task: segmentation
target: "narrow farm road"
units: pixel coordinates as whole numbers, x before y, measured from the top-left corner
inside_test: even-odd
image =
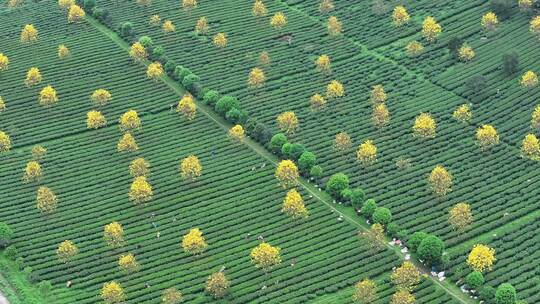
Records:
[[[369,228],[359,217],[353,216],[354,212],[352,209],[334,203],[330,196],[317,188],[307,180],[300,178],[300,185],[311,195],[327,206],[333,212],[338,216],[342,216],[345,221],[363,231],[369,231]],[[427,276],[431,281],[462,304],[476,303],[474,301],[461,292],[457,286],[447,281],[441,282],[431,276]],[[123,49],[128,53],[130,46],[121,38],[115,33],[91,17],[86,17],[87,22]],[[227,133],[231,124],[217,114],[209,107],[200,101],[196,99],[197,109],[220,127]],[[277,167],[279,160],[276,156],[268,151],[259,143],[247,137],[244,144],[274,166]],[[161,77],[161,79],[167,86],[181,96],[187,91],[175,81],[167,76]],[[397,246],[390,246],[387,241],[386,246],[395,252],[399,259],[404,260],[404,255]],[[413,261],[419,269],[426,273],[427,271],[425,267],[417,261]],[[145,61],[145,66],[149,63]]]

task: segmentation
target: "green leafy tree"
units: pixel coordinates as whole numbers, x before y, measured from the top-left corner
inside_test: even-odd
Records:
[[[408,245],[411,250],[416,251],[423,240],[429,236],[430,235],[422,231],[416,231],[418,232],[414,232],[410,237],[407,242]]]
[[[301,171],[305,172],[309,172],[312,167],[316,164],[316,157],[313,153],[308,151],[304,151],[300,156],[298,160],[298,164]]]
[[[348,176],[342,173],[337,173],[333,175],[332,175],[328,181],[326,185],[326,190],[332,197],[339,198],[340,195],[343,190],[349,188],[349,181]]]
[[[473,271],[466,276],[466,283],[469,288],[477,290],[479,288],[484,284],[485,280],[481,272],[477,271]]]
[[[440,262],[445,247],[443,241],[439,238],[435,236],[426,236],[420,243],[418,247],[417,252],[420,258],[424,260],[429,264],[434,264],[432,263]]]
[[[391,213],[389,209],[384,207],[377,207],[374,212],[372,216],[372,218],[373,222],[378,223],[384,226],[391,222],[392,218],[392,217]]]
[[[371,218],[377,207],[375,200],[371,199],[367,199],[363,204],[361,210],[361,214],[367,218]]]
[[[273,136],[272,137],[269,144],[270,145],[270,149],[275,153],[276,153],[280,152],[284,144],[288,143],[287,138],[283,133],[278,133]]]
[[[511,284],[507,283],[502,283],[497,289],[495,294],[496,304],[515,304],[517,300],[516,290],[515,289]]]

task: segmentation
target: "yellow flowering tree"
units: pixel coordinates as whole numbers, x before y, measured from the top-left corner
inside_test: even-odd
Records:
[[[416,117],[413,127],[413,134],[415,137],[426,138],[434,138],[436,135],[436,122],[429,113],[422,113]]]
[[[6,152],[10,150],[11,148],[11,141],[10,136],[6,133],[2,131],[0,131],[0,152]]]
[[[137,112],[134,110],[130,109],[121,116],[119,120],[120,125],[120,129],[124,132],[129,132],[134,130],[138,130],[141,126],[141,121],[139,117]]]
[[[126,298],[123,290],[120,284],[114,281],[104,283],[100,294],[103,301],[107,304],[119,304],[124,302]]]
[[[227,46],[228,40],[228,39],[225,33],[217,33],[213,38],[213,43],[216,47],[220,48],[224,48]]]
[[[252,263],[258,268],[262,269],[266,274],[270,271],[276,266],[280,264],[282,260],[280,254],[281,248],[272,246],[268,243],[264,242],[252,249],[250,255]]]
[[[416,300],[414,296],[407,290],[397,290],[392,296],[390,300],[390,304],[414,304]]]
[[[533,134],[527,134],[523,140],[522,143],[521,149],[521,153],[522,157],[537,161],[540,160],[540,145],[537,137]]]
[[[187,93],[181,99],[178,104],[176,108],[176,112],[183,115],[188,121],[190,121],[194,119],[196,115],[196,112],[197,108],[193,98],[191,94]]]
[[[376,162],[377,152],[377,148],[373,142],[372,140],[367,140],[360,144],[357,150],[357,160],[364,166],[368,166],[373,164]]]
[[[0,95],[0,113],[4,112],[6,109],[6,105],[4,100]]]
[[[458,231],[463,231],[470,227],[473,222],[473,217],[470,205],[466,203],[462,202],[457,204],[449,210],[449,222],[452,227],[453,228]]]
[[[346,132],[342,131],[335,136],[333,143],[333,149],[341,154],[345,154],[346,153],[351,149],[352,145],[351,137]]]
[[[90,98],[96,105],[101,106],[102,106],[108,103],[112,98],[112,96],[108,90],[102,89],[98,89],[94,91],[90,97]]]
[[[156,62],[149,64],[146,72],[147,78],[151,79],[157,82],[160,76],[161,77],[164,73],[164,71],[162,66],[160,62]]]
[[[298,183],[299,174],[298,169],[296,165],[293,161],[289,160],[282,160],[277,167],[275,172],[275,176],[279,181],[281,186],[286,189],[296,186]]]
[[[202,175],[202,166],[200,163],[199,159],[194,155],[190,155],[182,160],[180,164],[180,169],[181,177],[185,180],[189,180],[193,181]]]
[[[79,6],[74,4],[69,7],[69,10],[67,18],[68,18],[68,23],[79,23],[83,21],[84,21],[85,13],[83,9]]]
[[[330,58],[328,55],[324,54],[318,57],[315,62],[316,67],[316,71],[327,75],[331,73],[331,63]]]
[[[253,5],[252,10],[253,17],[254,16],[258,18],[267,16],[267,10],[262,0],[256,0]]]
[[[259,58],[259,63],[262,65],[269,65],[271,63],[271,59],[269,53],[266,51],[264,51],[260,53]]]
[[[0,71],[4,71],[8,70],[9,64],[9,58],[5,55],[2,53],[0,53]]]
[[[538,83],[538,78],[537,74],[532,71],[526,71],[522,76],[521,81],[520,83],[522,87],[527,88],[531,88],[535,87]]]
[[[30,182],[39,181],[43,175],[42,170],[40,165],[37,161],[33,160],[28,162],[25,168],[23,175],[23,181],[27,183]]]
[[[278,12],[272,16],[270,20],[270,25],[275,29],[280,30],[284,27],[285,27],[287,23],[287,19],[285,15],[281,12]]]
[[[65,11],[67,11],[71,6],[75,4],[75,0],[58,0],[58,4],[61,9]]]
[[[104,226],[104,239],[107,245],[112,248],[118,248],[124,245],[124,232],[123,228],[121,224],[117,222],[113,222]]]
[[[144,204],[148,202],[152,199],[153,193],[152,186],[148,182],[145,176],[139,176],[134,179],[131,185],[129,195],[129,199],[136,205]]]
[[[207,18],[203,16],[197,20],[195,28],[195,32],[199,35],[204,35],[208,34],[209,28],[207,20]]]
[[[530,21],[529,30],[538,37],[540,37],[540,16],[536,16]]]
[[[130,164],[129,168],[130,172],[130,175],[135,178],[143,176],[147,177],[150,171],[150,165],[145,159],[141,157],[142,158],[137,158],[133,160]]]
[[[21,32],[20,39],[22,43],[29,44],[36,42],[38,38],[38,30],[32,25],[34,24],[26,24],[22,30]]]
[[[69,49],[64,45],[62,43],[58,48],[57,54],[60,59],[64,59],[68,57],[69,57],[70,53]]]
[[[333,10],[334,10],[335,6],[332,0],[321,0],[319,4],[319,11],[322,13],[327,13]]]
[[[353,296],[352,296],[354,303],[361,304],[367,304],[376,302],[377,297],[376,292],[377,294],[377,287],[374,281],[369,279],[365,279],[355,284]]]
[[[185,252],[191,255],[198,255],[204,252],[208,246],[202,233],[199,228],[193,228],[183,237],[182,242],[182,247]]]
[[[37,161],[41,160],[44,156],[46,153],[47,149],[40,145],[34,145],[31,151],[32,155],[32,158]]]
[[[530,11],[532,9],[533,1],[534,0],[518,0],[518,4],[519,8],[523,11]]]
[[[197,0],[182,0],[182,7],[183,9],[188,11],[193,9],[197,7]]]
[[[175,288],[169,288],[165,290],[164,290],[162,294],[161,301],[162,304],[178,304],[182,302],[183,301],[183,297],[182,293]]]
[[[460,61],[464,62],[468,62],[472,60],[475,56],[475,53],[473,49],[466,43],[464,43],[458,50],[458,57]]]
[[[56,251],[57,256],[60,261],[61,262],[66,264],[70,262],[78,253],[79,251],[75,244],[71,241],[70,240],[66,240],[62,242],[61,242],[58,247]]]
[[[245,134],[244,128],[240,125],[237,124],[229,129],[228,133],[228,137],[235,142],[241,143],[244,140]]]
[[[265,75],[263,70],[259,68],[254,68],[250,71],[248,79],[248,86],[251,88],[260,88],[264,86],[266,79]]]
[[[425,39],[429,42],[433,42],[442,31],[442,27],[438,24],[434,18],[430,16],[429,16],[424,19],[422,26],[422,33]]]
[[[475,244],[472,249],[468,256],[467,261],[468,266],[475,271],[483,272],[487,270],[491,270],[493,264],[496,260],[495,255],[495,250],[485,245],[481,244]]]
[[[291,135],[295,133],[295,131],[298,129],[299,123],[298,119],[293,111],[286,111],[277,116],[277,121],[278,127],[281,131],[286,133],[287,135]]]
[[[135,139],[131,133],[125,133],[120,139],[117,144],[117,151],[120,152],[133,152],[138,150],[139,148],[135,140]]]
[[[496,27],[499,23],[498,19],[495,13],[491,12],[488,12],[482,16],[481,22],[482,28],[483,26],[484,31],[488,32],[493,31],[497,28]]]
[[[172,33],[176,31],[176,27],[175,26],[172,22],[171,20],[165,20],[162,25],[162,29],[165,34]]]
[[[39,100],[39,104],[43,106],[49,106],[53,105],[58,102],[58,99],[56,91],[52,86],[49,85],[45,87],[40,91]]]
[[[149,22],[150,26],[155,27],[157,27],[161,25],[161,17],[159,15],[155,14],[151,16],[150,17]]]
[[[144,60],[148,57],[148,54],[146,50],[143,45],[139,42],[134,42],[130,48],[129,54],[131,58],[132,58],[134,62],[140,62]]]
[[[401,6],[396,6],[393,11],[392,16],[394,26],[399,27],[400,27],[406,24],[410,21],[410,16],[407,11],[405,7]]]
[[[424,51],[424,47],[423,46],[420,42],[416,41],[412,41],[408,43],[405,48],[408,56],[410,57],[414,57],[419,55]]]
[[[314,94],[310,99],[310,109],[315,112],[315,111],[319,111],[323,110],[326,106],[327,103],[323,96],[317,93],[318,94]]]
[[[540,105],[537,105],[534,110],[531,116],[531,128],[535,129],[536,130],[540,130]]]
[[[218,299],[224,297],[228,292],[230,287],[230,283],[229,281],[223,272],[217,272],[210,275],[207,279],[205,285],[205,291],[213,297],[213,298]]]
[[[37,67],[33,67],[28,70],[25,81],[25,85],[28,87],[30,87],[40,83],[42,80],[42,76],[38,68]]]
[[[372,119],[374,126],[378,129],[384,128],[389,123],[390,119],[390,114],[385,104],[384,103],[380,103],[373,106]]]
[[[342,32],[342,24],[338,19],[338,18],[334,16],[330,16],[328,19],[327,24],[327,29],[330,36],[337,36],[341,34]]]
[[[401,266],[395,269],[391,275],[391,280],[398,290],[412,291],[417,284],[419,283],[420,279],[420,272],[413,263],[409,261],[405,261]]]
[[[329,98],[336,98],[343,97],[345,93],[345,90],[343,84],[336,80],[332,80],[327,86],[326,93],[326,97]]]
[[[308,217],[309,213],[304,204],[304,202],[300,194],[294,189],[290,189],[287,193],[283,202],[282,210],[281,211],[295,220],[300,219],[304,219]]]
[[[127,274],[130,274],[139,271],[140,267],[140,266],[135,257],[132,253],[128,253],[120,256],[118,261],[118,265],[121,271]]]
[[[380,223],[376,223],[371,225],[369,231],[365,232],[359,232],[359,236],[365,238],[368,242],[370,246],[371,250],[372,250],[376,253],[382,250],[386,245],[386,243],[384,231],[384,227]]]
[[[49,188],[44,186],[40,186],[37,191],[36,202],[36,207],[44,214],[48,215],[53,213],[57,209],[58,200],[56,196],[53,191]]]
[[[431,172],[428,177],[428,181],[430,186],[431,191],[438,196],[443,196],[452,191],[451,186],[452,188],[453,180],[452,176],[442,165],[437,165]]]
[[[496,145],[499,144],[499,137],[497,132],[495,128],[491,125],[481,125],[476,131],[476,140],[477,144],[481,147],[482,151],[487,151],[489,150]]]
[[[380,85],[377,85],[373,86],[371,93],[370,98],[373,103],[384,103],[387,99],[387,95],[385,91],[383,86],[379,84]]]
[[[464,123],[469,122],[472,118],[472,113],[470,108],[470,104],[461,104],[453,113],[453,118],[460,122]]]

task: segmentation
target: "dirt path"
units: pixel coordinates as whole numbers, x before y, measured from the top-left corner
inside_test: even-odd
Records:
[[[9,302],[1,293],[0,296],[0,304],[9,304]]]

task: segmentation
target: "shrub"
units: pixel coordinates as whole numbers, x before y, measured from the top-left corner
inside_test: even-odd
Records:
[[[153,42],[151,38],[151,37],[144,35],[146,36],[141,36],[138,41],[138,42],[142,44],[144,48],[148,50],[149,48],[153,48]]]
[[[83,6],[86,11],[91,12],[96,5],[96,0],[84,0],[83,2]]]
[[[326,190],[332,197],[336,198],[340,198],[341,191],[345,189],[349,188],[349,181],[348,176],[342,173],[337,173],[333,175],[332,175],[328,181],[326,185]]]
[[[15,245],[11,245],[6,248],[4,254],[5,252],[6,257],[7,257],[12,260],[15,260],[18,254],[18,251]]]
[[[360,209],[365,199],[365,195],[364,191],[360,188],[356,188],[351,191],[351,199],[350,197],[351,205],[356,209]]]
[[[472,91],[473,95],[482,95],[487,86],[487,78],[482,75],[476,75],[469,79],[466,84],[470,91]]]
[[[384,226],[386,226],[391,221],[392,217],[391,213],[389,209],[384,207],[377,207],[374,212],[372,216],[372,219],[374,223],[378,223]]]
[[[391,222],[387,225],[386,230],[387,234],[391,237],[397,237],[398,232],[401,230],[398,224],[394,222]]]
[[[176,67],[176,62],[175,64],[174,60],[169,60],[165,63],[164,68],[164,69],[167,74],[168,75],[172,77],[174,75],[174,71]]]
[[[184,77],[182,81],[182,85],[189,91],[195,95],[197,96],[199,91],[200,91],[200,78],[196,75],[194,74],[190,74],[185,77]]]
[[[285,135],[282,133],[278,133],[273,136],[272,137],[269,143],[269,146],[272,152],[277,153],[281,152],[281,149],[284,144],[287,143],[287,139]]]
[[[321,166],[317,165],[316,165],[312,167],[310,171],[310,176],[311,176],[316,179],[320,178],[323,174],[323,170]]]
[[[484,286],[480,291],[479,296],[484,302],[486,304],[495,304],[495,298],[496,290],[491,286]]]
[[[0,248],[5,248],[10,242],[13,236],[13,232],[12,230],[6,223],[0,222]]]
[[[52,285],[49,280],[45,280],[40,282],[39,282],[37,286],[40,293],[44,296],[47,297],[52,289]]]
[[[19,271],[22,271],[23,270],[25,266],[24,265],[24,258],[22,257],[18,257],[17,259],[16,257],[15,264],[16,266]]]
[[[474,272],[469,273],[466,278],[466,283],[469,288],[477,290],[483,285],[485,281],[483,276],[481,272],[477,271],[472,271]]]
[[[428,234],[422,231],[416,231],[418,232],[414,232],[410,237],[407,242],[408,245],[411,250],[416,251],[419,246],[424,239],[429,236]]]
[[[509,0],[492,0],[490,4],[491,10],[492,11],[496,14],[501,21],[510,18],[512,11],[512,2]]]
[[[459,37],[453,37],[449,39],[447,46],[448,49],[450,54],[454,59],[458,59],[458,52],[461,47],[463,44],[463,40]]]
[[[290,156],[292,159],[297,160],[299,159],[302,154],[306,151],[305,147],[301,144],[297,143],[295,143],[291,145]]]
[[[233,108],[227,112],[225,116],[226,120],[232,123],[233,124],[241,124],[241,125],[245,123],[248,116],[247,112],[243,110],[240,110],[236,108]]]
[[[375,200],[371,199],[367,199],[363,204],[361,210],[361,214],[365,217],[370,219],[375,211],[377,207]]]
[[[432,264],[440,261],[445,247],[443,241],[439,238],[435,236],[426,236],[420,243],[418,247],[417,252],[420,258],[425,260],[428,264]]]
[[[518,72],[519,70],[519,56],[517,52],[513,51],[503,54],[502,59],[502,65],[503,71],[506,76],[510,76]]]
[[[234,97],[230,96],[222,96],[218,101],[215,106],[215,111],[220,114],[223,115],[227,112],[233,108],[239,108],[239,104],[238,100]]]
[[[124,22],[120,24],[120,35],[124,38],[128,38],[130,39],[135,36],[135,32],[133,26],[134,25],[130,22]]]
[[[286,158],[290,159],[291,158],[290,154],[291,155],[292,144],[287,142],[288,143],[283,144],[281,148],[281,154]]]
[[[206,92],[203,97],[203,102],[208,105],[213,106],[214,106],[219,99],[219,92],[215,90],[210,90]],[[180,67],[178,65],[175,69],[175,75],[176,73],[176,68]]]
[[[310,171],[312,167],[316,164],[316,157],[313,153],[308,151],[304,151],[300,156],[298,160],[298,164],[301,171],[306,172],[306,173]]]
[[[340,194],[344,201],[348,206],[350,203],[350,202],[352,194],[352,190],[348,188],[343,190],[342,190]]]
[[[266,125],[265,125],[261,123],[257,123],[253,129],[251,133],[254,139],[258,141],[260,143],[267,143],[270,139],[272,137],[272,133],[271,132]]]

